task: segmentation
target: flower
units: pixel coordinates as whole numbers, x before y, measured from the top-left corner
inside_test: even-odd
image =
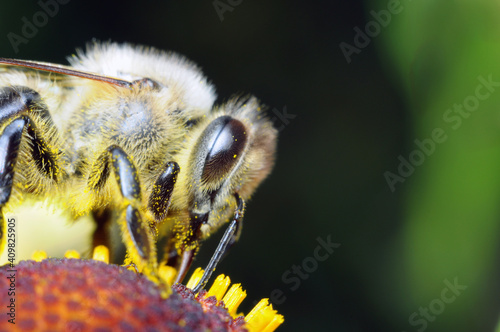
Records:
[[[277,314],[277,311],[272,308],[267,299],[263,299],[245,316],[246,328],[251,332],[265,331],[268,332],[273,331],[285,321],[282,315]],[[227,291],[228,288],[231,283],[230,278],[220,274],[215,280],[212,286],[204,297],[215,297],[220,303],[222,302],[227,309],[230,315],[234,317],[238,317],[236,311],[239,305],[246,296],[246,292],[241,288],[241,284],[235,284]],[[185,287],[192,288],[197,284],[204,272],[201,268],[197,268]]]
[[[265,301],[260,303],[245,317],[236,313],[238,306],[246,295],[239,284],[229,287],[230,283],[229,277],[218,276],[209,290],[194,294],[190,289],[204,271],[197,269],[186,286],[179,284],[174,285],[172,293],[166,300],[162,289],[144,276],[124,267],[107,263],[108,257],[107,248],[97,247],[94,253],[94,259],[88,260],[80,259],[78,253],[70,250],[63,259],[47,258],[44,252],[34,253],[34,260],[22,261],[17,266],[5,265],[0,268],[0,293],[10,294],[8,298],[2,301],[2,307],[10,303],[14,304],[0,321],[0,331],[37,331],[41,330],[60,331],[144,331],[272,331],[283,322],[283,318]],[[169,274],[164,272],[166,279]]]

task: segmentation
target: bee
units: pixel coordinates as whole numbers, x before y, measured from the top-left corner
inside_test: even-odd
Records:
[[[73,220],[83,215],[92,215],[97,225],[93,235],[93,247],[102,244],[109,246],[111,222],[118,225],[127,254],[124,263],[133,265],[152,280],[159,283],[158,269],[162,265],[173,266],[177,271],[176,281],[182,281],[201,243],[224,224],[229,224],[195,291],[203,287],[223,255],[239,238],[246,201],[272,169],[276,147],[277,133],[257,99],[252,96],[235,96],[220,105],[215,105],[216,95],[214,87],[195,64],[181,56],[147,47],[124,44],[94,42],[68,59],[70,66],[39,62],[0,58],[0,252],[4,249],[6,233],[5,211],[14,211],[27,198],[47,200],[69,211]],[[158,258],[157,244],[161,238],[166,238],[162,260]]]

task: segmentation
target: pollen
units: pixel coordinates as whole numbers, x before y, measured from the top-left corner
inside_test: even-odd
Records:
[[[203,276],[204,270],[198,267],[193,273],[191,276],[191,277],[186,285],[186,287],[192,289],[196,286]]]
[[[107,263],[109,263],[109,250],[106,246],[100,245],[96,247],[95,246],[92,258],[94,260],[101,261]]]
[[[239,306],[247,295],[240,284],[232,284],[228,276],[220,275],[216,278],[208,291],[202,289],[197,295],[191,291],[200,281],[205,271],[198,267],[194,272],[186,285],[177,284],[172,287],[174,294],[167,299],[161,296],[153,295],[162,291],[161,287],[154,291],[154,284],[150,285],[147,292],[141,291],[137,293],[146,296],[152,296],[151,301],[162,301],[152,306],[157,309],[158,305],[166,305],[167,301],[175,301],[176,296],[180,296],[186,301],[198,301],[205,316],[202,321],[207,324],[213,324],[208,317],[218,310],[224,310],[226,318],[220,317],[222,324],[229,324],[230,331],[241,331],[245,329],[251,332],[273,332],[284,322],[284,317],[274,310],[268,299],[263,299],[245,316],[237,312]],[[120,280],[122,272],[112,277],[107,274],[116,274],[123,266],[108,265],[109,257],[109,249],[104,246],[97,246],[94,250],[92,260],[81,260],[78,252],[74,250],[68,250],[65,254],[65,259],[48,259],[46,251],[37,251],[33,253],[32,257],[36,262],[50,266],[50,272],[56,267],[65,273],[56,273],[57,278],[68,278],[73,284],[81,281],[79,274],[88,271],[80,267],[84,265],[88,266],[91,272],[86,278],[112,278],[117,283],[133,281],[133,284],[147,281],[129,277]],[[104,294],[100,299],[110,301],[111,307],[107,304],[99,304],[111,317],[106,323],[114,326],[125,317],[119,312],[112,312],[117,304],[116,299],[121,297],[113,293],[125,290],[132,291],[130,287],[106,288],[110,282],[94,281],[88,289],[97,289]],[[175,268],[163,265],[159,267],[158,274],[161,280],[168,285],[172,285],[177,273]],[[176,318],[178,327],[194,326],[201,323],[192,321],[188,314]],[[65,308],[59,307],[57,314],[61,316],[61,325],[68,318],[72,317],[73,313],[65,311],[72,307]],[[81,289],[71,289],[74,294],[69,297],[84,295],[88,297],[91,292],[85,292]],[[47,281],[43,281],[38,287],[51,291],[53,286],[46,288]],[[34,281],[48,277],[45,273],[40,273]],[[47,279],[59,285],[70,283],[51,279]],[[20,263],[21,270],[25,268],[24,261]],[[45,324],[43,320],[37,320],[36,324]],[[38,269],[37,265],[30,265],[29,268]],[[98,272],[91,269],[101,269],[104,271]],[[224,312],[218,311],[218,316]],[[96,323],[88,321],[89,325]],[[100,265],[103,261],[107,265]],[[56,301],[63,301],[63,297]],[[135,274],[140,278],[141,274]],[[69,273],[72,268],[74,272]],[[81,318],[79,314],[75,317]],[[74,277],[69,276],[74,273]],[[43,301],[43,296],[39,296]],[[176,308],[178,304],[172,306]]]
[[[259,331],[263,331],[268,332],[273,331],[280,325],[284,322],[284,317],[278,314],[276,310],[273,309],[271,304],[268,303],[268,299],[262,299],[250,312],[250,313],[246,315],[245,320],[248,324],[246,325],[250,332]]]
[[[202,291],[198,294],[198,298],[201,295],[207,302],[210,297],[214,296],[219,303],[223,303],[231,317],[236,318],[241,315],[236,313],[238,307],[247,295],[245,291],[242,289],[241,284],[235,284],[227,291],[230,284],[230,278],[220,274],[215,280],[208,292]],[[284,321],[284,317],[274,310],[268,300],[264,298],[246,315],[244,319],[246,323],[245,327],[251,332],[271,332],[276,330]],[[203,269],[197,268],[193,273],[186,286],[191,289],[195,287],[201,279],[204,271]]]
[[[160,265],[158,273],[160,278],[168,285],[173,285],[175,278],[177,274],[177,270],[174,268],[170,266],[164,265]]]
[[[222,300],[226,306],[228,311],[231,316],[235,317],[237,316],[236,311],[238,307],[241,303],[246,297],[247,296],[246,291],[242,290],[241,284],[233,284],[229,290],[225,295]]]
[[[71,258],[78,259],[80,258],[80,254],[77,251],[73,250],[68,250],[64,255],[65,258]]]
[[[230,278],[225,276],[221,273],[215,280],[212,286],[209,290],[207,294],[207,296],[215,296],[219,302],[222,298],[226,292],[229,287],[230,283]]]
[[[48,256],[46,252],[42,250],[38,250],[34,252],[33,252],[32,256],[32,260],[37,261],[35,262],[40,262],[45,259],[47,259]]]

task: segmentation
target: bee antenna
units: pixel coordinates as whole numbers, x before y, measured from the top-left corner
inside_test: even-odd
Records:
[[[42,62],[22,60],[3,58],[0,57],[0,64],[3,64],[16,66],[55,73],[72,76],[94,80],[103,82],[122,87],[130,88],[133,84],[131,82],[111,77],[88,72],[70,68],[65,66]]]

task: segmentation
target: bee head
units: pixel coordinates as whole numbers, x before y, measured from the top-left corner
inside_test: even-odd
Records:
[[[187,204],[189,210],[198,214],[209,214],[208,223],[212,224],[225,222],[230,212],[228,207],[234,207],[235,203],[232,194],[239,193],[244,200],[249,197],[260,183],[269,173],[273,167],[277,132],[266,117],[257,100],[253,97],[246,99],[234,99],[219,107],[208,116],[197,123],[187,141],[193,147],[179,164],[181,168],[180,182],[184,184],[180,186],[188,189]]]

